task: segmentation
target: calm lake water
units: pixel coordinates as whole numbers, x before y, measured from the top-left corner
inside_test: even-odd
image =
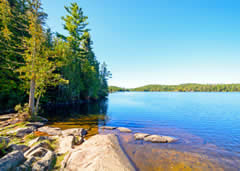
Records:
[[[123,148],[138,170],[188,170],[240,170],[240,93],[206,93],[158,92],[119,92],[110,94],[107,100],[99,103],[87,105],[79,105],[64,107],[58,107],[47,111],[51,126],[60,127],[64,129],[76,127],[83,127],[89,129],[89,136],[99,133],[111,133],[111,131],[104,131],[98,127],[103,125],[127,127],[133,130],[133,133],[138,132],[173,136],[179,138],[178,142],[166,144],[158,144],[148,143],[141,141],[134,141],[133,134],[121,133],[116,131],[112,131],[118,135]]]

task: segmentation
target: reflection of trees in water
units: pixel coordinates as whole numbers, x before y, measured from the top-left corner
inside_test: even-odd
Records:
[[[104,117],[99,117],[106,121],[107,117],[108,101],[107,99],[103,99],[95,102],[78,104],[71,104],[57,105],[45,106],[42,111],[42,115],[49,119],[49,121],[65,121],[71,119],[82,117],[90,117],[93,115],[98,116],[96,115],[103,116],[104,114],[105,118],[104,116],[105,119],[102,118]]]

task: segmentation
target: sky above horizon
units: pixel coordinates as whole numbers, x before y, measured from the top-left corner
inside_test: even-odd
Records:
[[[153,1],[141,0],[83,0],[79,1],[67,0],[42,0],[44,10],[48,15],[47,25],[55,32],[66,34],[61,16],[67,15],[63,5],[70,5],[71,2],[77,2],[84,12],[88,17],[90,32],[92,37],[94,50],[98,60],[106,62],[113,77],[109,80],[109,85],[113,85],[128,88],[136,87],[148,84],[171,84],[194,83],[240,83],[240,0],[234,0],[157,0]]]

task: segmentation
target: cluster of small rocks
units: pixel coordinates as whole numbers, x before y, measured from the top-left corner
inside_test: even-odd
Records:
[[[169,143],[177,141],[177,139],[173,137],[167,136],[156,135],[152,135],[144,133],[135,133],[134,136],[135,140],[143,140],[147,142],[158,143]],[[121,132],[130,133],[133,131],[128,128],[122,127],[103,126],[99,128],[110,130],[118,129]]]
[[[106,126],[102,126],[100,127],[101,129],[112,130],[116,129],[119,130],[121,132],[127,133],[131,133],[133,131],[128,128],[122,127],[118,127]]]
[[[17,171],[29,170],[38,171],[43,171],[52,169],[53,164],[52,164],[58,154],[59,155],[64,154],[72,150],[74,145],[80,145],[84,141],[84,137],[88,132],[84,129],[80,128],[76,128],[64,130],[57,128],[46,126],[44,126],[44,123],[38,122],[33,122],[35,123],[30,123],[26,125],[26,127],[13,130],[6,133],[9,137],[0,137],[0,143],[7,147],[8,154],[4,155],[0,160],[0,170],[8,170],[13,169]],[[32,133],[35,131],[43,132],[49,136],[40,136],[28,142],[28,145],[20,145],[14,144],[8,145],[10,141],[10,137],[14,136],[18,138],[23,138],[27,135]],[[53,141],[57,141],[57,148],[53,149],[50,145]]]

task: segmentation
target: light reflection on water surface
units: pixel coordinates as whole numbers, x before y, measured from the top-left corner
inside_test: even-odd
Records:
[[[239,154],[240,150],[240,137],[239,133],[240,127],[240,115],[239,111],[240,101],[240,93],[115,93],[110,95],[109,100],[87,105],[81,105],[55,108],[46,112],[50,121],[50,125],[64,129],[80,127],[88,130],[88,139],[91,135],[106,133],[113,133],[118,134],[122,147],[139,170],[235,170],[239,170],[240,166],[240,158]],[[142,141],[135,141],[132,134],[119,133],[118,131],[104,131],[99,128],[100,125],[121,126],[130,128],[134,132],[140,132],[154,134],[175,136],[180,139],[176,143],[166,144],[160,144],[146,143]]]

